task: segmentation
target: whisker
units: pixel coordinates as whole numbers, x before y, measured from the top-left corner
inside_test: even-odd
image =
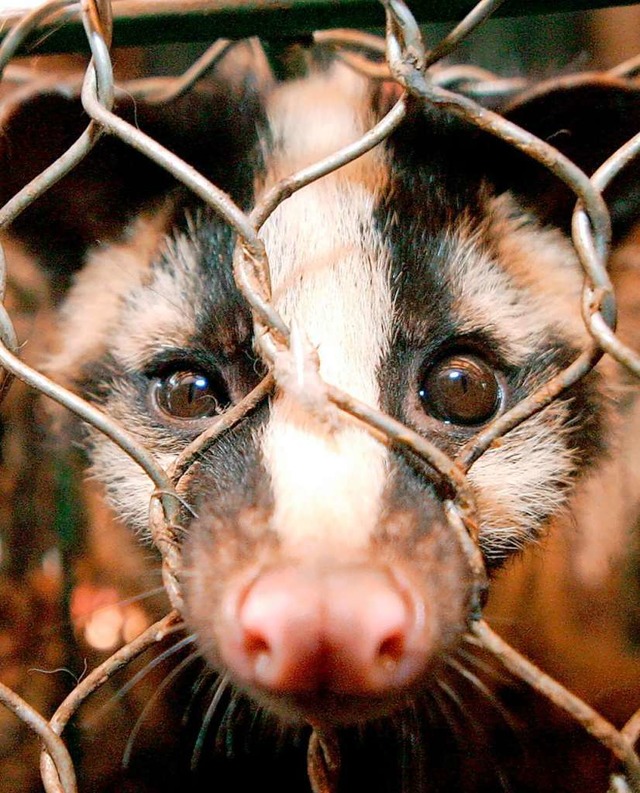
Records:
[[[191,759],[191,770],[195,771],[200,761],[203,747],[211,722],[223,696],[229,687],[228,675],[224,675],[214,682],[215,691],[203,719],[202,724],[198,733]]]
[[[445,705],[443,700],[432,687],[429,692],[456,741],[460,747],[460,724],[453,719],[450,709]],[[458,698],[449,686],[438,678],[435,681],[438,688],[441,689],[448,699],[453,700],[461,709],[463,714],[466,715]]]
[[[195,703],[196,698],[206,683],[211,681],[212,672],[205,667],[200,674],[199,678],[193,685],[188,704],[185,709],[181,721],[181,726],[186,726],[191,716]],[[216,680],[218,679],[216,675]]]
[[[458,707],[468,723],[472,727],[481,747],[486,748],[491,744],[487,731],[477,718],[473,718],[465,707],[463,702],[452,688],[442,681],[438,680],[438,684],[442,684],[443,691],[448,694],[450,698]],[[494,771],[501,786],[505,793],[512,793],[512,788],[499,765],[492,756],[491,753],[487,753]],[[504,709],[502,705],[493,701],[492,695],[488,692],[490,702],[503,717],[505,717]],[[509,718],[505,718],[507,725],[513,730],[513,723]],[[473,674],[469,673],[479,683],[483,685],[481,681]],[[463,667],[456,670],[462,673]],[[465,679],[470,679],[465,675]],[[447,659],[447,662],[452,659]]]
[[[150,673],[153,669],[188,645],[193,644],[196,640],[196,636],[191,634],[170,647],[148,663],[145,667],[135,674],[119,691],[116,696],[119,699],[126,695],[136,684]]]
[[[484,649],[483,643],[475,636],[467,632],[462,638],[465,643],[470,644],[474,646],[479,647]]]
[[[456,671],[462,676],[477,690],[484,695],[486,699],[500,716],[501,715],[505,722],[515,734],[517,731],[517,727],[511,715],[491,690],[472,672],[454,659],[450,657],[445,661],[448,666]]]
[[[303,727],[288,725],[280,719],[274,716],[270,716],[269,721],[274,739],[274,752],[280,754],[291,748],[301,749],[304,741],[305,747],[308,743],[308,737],[306,729]]]
[[[513,678],[504,667],[497,667],[479,657],[474,653],[459,647],[455,654],[460,656],[467,662],[483,672],[494,681],[502,685],[508,685],[512,683]]]
[[[452,703],[454,703],[464,718],[466,723],[471,726],[476,737],[476,739],[482,745],[486,744],[487,735],[486,731],[479,721],[470,714],[464,703],[456,691],[444,681],[438,679],[436,682],[441,689],[447,696]]]
[[[265,709],[261,706],[254,704],[251,713],[250,724],[249,724],[244,737],[245,750],[249,753],[252,742],[256,739],[256,733],[259,738],[268,720]]]
[[[180,662],[165,678],[153,693],[151,697],[142,710],[134,726],[131,731],[124,750],[122,760],[122,768],[128,768],[135,742],[144,721],[150,710],[163,692],[167,690],[174,680],[191,664],[200,658],[199,652],[196,650]]]
[[[83,613],[83,617],[93,616],[100,613],[102,611],[116,607],[121,607],[131,605],[152,597],[159,595],[165,591],[163,586],[158,586],[142,593],[118,600],[111,603],[105,603],[90,610]]]
[[[114,604],[118,606],[127,606],[161,594],[165,592],[164,586],[160,585],[160,586],[147,590],[140,594],[131,596],[125,599],[121,600]]]
[[[238,719],[243,713],[239,710],[241,702],[238,697],[232,696],[229,701],[220,724],[219,732],[219,736],[224,735],[224,748],[227,757],[234,757],[236,744],[235,742],[236,734],[234,719]]]
[[[411,702],[399,720],[400,734],[400,740],[398,744],[400,752],[399,762],[400,778],[400,789],[406,791],[424,789],[424,761],[423,754],[418,751],[418,745],[415,738],[420,732],[420,722],[417,711],[417,706],[415,702]]]
[[[449,684],[439,678],[436,682],[438,686],[446,695],[450,701],[454,703],[461,712],[466,716],[466,709],[458,694]]]
[[[131,690],[137,684],[146,677],[149,673],[163,662],[182,649],[196,641],[196,634],[191,634],[170,647],[151,660],[114,694],[110,697],[108,702],[99,709],[95,716],[89,722],[92,726],[99,722],[105,712],[117,702],[122,700]],[[175,626],[176,630],[167,631],[167,633],[174,632],[185,629],[183,625]]]

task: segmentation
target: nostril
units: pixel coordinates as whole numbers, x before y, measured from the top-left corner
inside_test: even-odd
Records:
[[[249,661],[253,670],[253,674],[259,679],[263,678],[268,679],[273,662],[273,646],[262,633],[250,631],[245,632],[244,641],[244,648],[245,656]]]
[[[252,582],[238,602],[234,618],[236,640],[221,647],[224,660],[239,679],[266,691],[280,693],[329,691],[344,695],[381,695],[404,687],[412,681],[423,664],[425,653],[416,641],[417,611],[401,586],[383,568],[347,567],[322,572],[299,570],[288,566],[266,570]]]
[[[402,661],[405,654],[405,634],[399,631],[384,639],[379,645],[377,650],[376,657],[377,663],[390,672],[394,668]]]
[[[247,630],[244,635],[244,649],[248,657],[255,659],[263,658],[271,654],[271,645],[265,636],[257,631]]]

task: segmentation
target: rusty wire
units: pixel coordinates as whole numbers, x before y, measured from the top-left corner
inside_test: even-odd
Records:
[[[60,736],[75,713],[89,695],[99,688],[122,668],[128,664],[146,650],[165,639],[180,622],[181,618],[177,611],[172,611],[150,627],[107,659],[84,678],[65,699],[60,705],[49,721],[50,730],[55,737]],[[41,757],[41,771],[46,793],[55,793],[60,789],[67,793],[74,793],[75,789],[66,779],[61,788],[60,764],[56,761],[52,763],[52,757],[47,743]]]
[[[461,86],[472,96],[507,95],[523,88],[522,80],[499,80],[477,67],[440,67],[437,62],[501,5],[502,0],[482,0],[444,40],[428,51],[412,14],[402,0],[383,0],[387,18],[386,40],[345,30],[315,34],[316,42],[356,50],[341,55],[348,63],[377,79],[393,78],[422,103],[438,105],[515,146],[548,168],[574,192],[578,201],[573,221],[573,240],[584,272],[583,315],[593,341],[561,373],[472,438],[453,461],[431,442],[388,416],[325,383],[319,404],[321,410],[332,408],[432,466],[449,486],[454,498],[445,502],[447,520],[465,553],[477,587],[470,629],[481,645],[519,677],[568,712],[620,760],[624,771],[612,775],[610,791],[640,791],[640,761],[633,748],[640,732],[640,710],[619,730],[511,648],[479,618],[486,577],[479,545],[473,492],[465,475],[472,465],[497,439],[548,404],[593,368],[605,350],[635,374],[640,374],[640,357],[615,336],[615,298],[605,267],[610,235],[608,213],[600,192],[640,151],[640,135],[632,139],[607,161],[591,179],[555,149],[460,94],[446,89]],[[156,162],[192,190],[235,230],[238,240],[233,262],[237,283],[255,314],[258,347],[272,368],[271,374],[247,397],[217,420],[180,454],[167,472],[127,433],[103,413],[18,360],[14,329],[4,307],[0,306],[0,364],[5,372],[0,391],[8,385],[8,376],[16,376],[55,400],[115,442],[141,466],[155,486],[149,511],[153,537],[162,554],[164,581],[174,607],[181,609],[180,552],[175,536],[179,528],[181,499],[175,490],[191,466],[215,441],[264,400],[274,387],[286,387],[278,378],[279,364],[289,356],[292,332],[271,304],[269,265],[259,231],[270,214],[294,192],[362,155],[385,139],[405,120],[407,98],[403,95],[384,119],[357,141],[318,163],[278,182],[247,215],[211,182],[148,136],[113,113],[114,86],[109,51],[111,32],[110,5],[107,0],[83,0],[81,10],[93,58],[82,87],[82,102],[91,120],[76,144],[0,209],[1,229],[83,159],[103,133],[115,136]],[[75,793],[75,780],[61,735],[70,718],[86,698],[125,664],[163,637],[180,619],[176,610],[120,650],[83,680],[48,721],[29,715],[29,706],[13,693],[0,687],[0,699],[41,735],[46,746],[41,766],[47,793]],[[182,95],[224,56],[232,44],[218,41],[178,80],[155,79],[131,81],[123,89],[159,104]],[[329,793],[335,789],[340,763],[334,735],[314,731],[309,746],[309,774],[314,791]],[[59,19],[78,5],[70,0],[55,0],[26,16],[0,46],[0,74],[20,45],[43,20]],[[636,59],[609,71],[612,76],[630,76],[638,70]],[[0,259],[0,292],[4,293],[4,257]],[[378,59],[386,45],[387,63]]]
[[[505,0],[480,0],[454,29],[431,50],[425,55],[424,68],[431,66],[444,58],[454,50],[462,40],[466,38],[492,15],[504,4]],[[409,26],[416,26],[415,22],[409,13],[407,19]],[[394,11],[397,19],[400,11],[400,6]]]
[[[472,627],[472,632],[490,652],[518,677],[528,683],[584,726],[586,730],[604,745],[623,763],[629,781],[633,790],[640,790],[640,760],[634,751],[632,741],[622,732],[618,730],[592,708],[517,652],[499,637],[483,620],[479,620]]]
[[[52,728],[50,722],[4,684],[0,683],[0,702],[10,710],[25,724],[39,736],[46,748],[50,773],[56,777],[47,788],[48,793],[74,793],[77,789],[75,773],[72,761],[65,744]]]
[[[438,61],[443,55],[434,56],[435,49],[427,56],[434,61],[430,76],[434,84],[460,91],[468,96],[478,98],[509,98],[526,89],[530,83],[526,78],[519,77],[501,78],[486,69],[468,64],[448,64],[444,67],[439,66]],[[366,34],[347,29],[317,31],[312,35],[315,43],[333,47],[335,56],[355,70],[374,80],[387,80],[392,79],[387,61],[377,59],[383,57],[386,51],[386,39],[372,34]],[[482,23],[486,17],[475,19],[474,29]],[[486,11],[487,16],[495,10]],[[466,30],[465,37],[471,31]]]
[[[42,24],[46,22],[60,21],[60,14],[66,10],[71,15],[79,9],[79,2],[75,0],[51,0],[25,15],[22,19],[9,33],[2,43],[0,50],[0,79],[7,63],[18,51],[34,31]]]
[[[238,42],[225,39],[220,39],[215,42],[178,78],[146,78],[127,81],[122,87],[129,94],[136,97],[143,97],[151,104],[163,104],[179,98],[186,94],[200,80],[216,67],[224,57]]]
[[[312,793],[331,793],[336,789],[338,781],[340,768],[340,756],[339,745],[334,733],[314,729],[309,742],[307,758],[308,774],[312,789]]]

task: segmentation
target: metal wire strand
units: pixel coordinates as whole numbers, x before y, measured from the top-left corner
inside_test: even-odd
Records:
[[[529,85],[529,80],[520,77],[502,78],[485,69],[470,65],[459,64],[445,65],[436,64],[430,71],[430,76],[434,84],[450,90],[456,90],[468,96],[480,99],[495,98],[507,99],[525,90]]]
[[[611,76],[628,78],[630,79],[636,77],[640,71],[640,55],[636,55],[610,69],[605,73]]]
[[[258,386],[254,389],[240,402],[215,419],[211,426],[190,444],[184,450],[168,470],[168,474],[177,487],[181,479],[198,458],[202,457],[211,446],[221,435],[229,430],[257,406],[271,393],[274,383],[273,375],[268,374]]]
[[[591,292],[587,292],[585,296],[586,308],[584,312],[587,327],[601,348],[622,364],[636,376],[640,376],[640,355],[618,339],[609,324],[605,322],[599,311],[593,310],[589,303]],[[598,168],[591,178],[591,182],[596,190],[603,192],[616,176],[634,160],[638,157],[640,150],[640,132],[623,145]],[[590,243],[590,228],[588,218],[579,203],[573,215],[573,227],[574,237],[584,241],[585,245]]]
[[[640,760],[633,750],[631,741],[593,709],[536,666],[521,655],[498,636],[482,619],[472,626],[472,632],[491,653],[510,671],[529,684],[570,715],[577,721],[592,735],[612,752],[623,764],[633,791],[640,791]]]
[[[0,681],[0,702],[10,710],[26,725],[38,735],[44,745],[53,778],[46,793],[76,793],[77,789],[75,773],[72,761],[68,751],[64,743],[51,727],[49,722],[25,701]]]
[[[640,709],[638,709],[628,721],[620,732],[629,740],[632,745],[636,744],[640,737]]]
[[[500,6],[504,0],[482,0],[431,52],[426,50],[416,20],[402,0],[383,0],[387,23],[386,39],[344,30],[315,33],[315,42],[340,48],[338,56],[373,79],[394,79],[420,102],[441,107],[514,146],[549,169],[574,192],[578,200],[573,219],[573,239],[586,279],[582,302],[584,320],[593,340],[566,369],[472,438],[453,460],[420,434],[327,384],[322,384],[318,408],[357,422],[381,439],[417,457],[439,475],[445,494],[443,501],[448,524],[466,556],[475,586],[470,622],[471,636],[517,676],[562,708],[601,742],[623,765],[624,773],[611,776],[611,793],[640,792],[640,760],[632,748],[640,733],[640,710],[619,730],[507,645],[480,618],[486,582],[473,489],[465,475],[471,465],[501,436],[546,406],[590,371],[606,350],[631,371],[640,375],[640,355],[621,343],[615,334],[615,296],[605,267],[610,237],[610,221],[600,192],[640,152],[640,133],[615,154],[590,178],[555,149],[447,86],[478,96],[505,96],[524,87],[522,80],[502,80],[476,67],[428,67],[434,65]],[[276,183],[247,216],[231,198],[179,158],[112,112],[114,85],[109,49],[112,35],[111,4],[106,0],[82,0],[81,14],[93,58],[82,85],[81,101],[91,120],[86,130],[69,150],[0,209],[1,229],[82,160],[102,134],[113,135],[147,156],[192,190],[234,230],[238,239],[233,262],[237,283],[255,315],[257,344],[271,364],[288,354],[292,332],[272,305],[269,264],[259,232],[270,215],[290,195],[357,158],[385,140],[405,120],[407,100],[404,94],[389,113],[360,139],[323,160]],[[165,471],[150,453],[106,415],[18,360],[14,328],[4,307],[0,306],[0,364],[5,372],[0,394],[14,375],[61,404],[116,443],[142,467],[155,487],[149,509],[153,537],[163,556],[163,581],[175,608],[182,608],[180,547],[177,541],[183,504],[175,489],[212,444],[262,403],[278,383],[277,366],[250,395],[213,422]],[[76,793],[73,767],[60,736],[81,703],[122,667],[177,627],[180,619],[177,609],[125,646],[86,677],[62,703],[48,724],[15,694],[0,685],[0,700],[41,736],[46,747],[40,762],[46,793]],[[124,89],[157,105],[183,95],[226,54],[233,43],[220,39],[178,79],[156,78],[126,82]],[[310,781],[315,792],[335,791],[340,763],[336,737],[313,730],[308,755]],[[44,20],[61,20],[67,12],[77,13],[78,2],[55,0],[25,16],[0,45],[0,74],[22,44]],[[609,71],[612,76],[630,76],[638,70],[638,58]],[[0,258],[0,298],[4,298],[5,268]],[[376,60],[387,50],[387,64]]]
[[[425,69],[453,52],[458,45],[491,16],[504,4],[505,0],[481,0],[447,36],[426,55]]]
[[[101,134],[100,130],[94,123],[90,123],[86,129],[72,146],[43,172],[26,185],[0,209],[0,229],[8,227],[17,217],[23,211],[79,164],[95,145]],[[0,48],[0,78],[5,64],[37,25],[49,15],[71,5],[70,0],[55,0],[25,16],[23,21],[10,32]],[[109,104],[110,98],[108,94],[102,96],[104,103]]]
[[[215,42],[179,77],[170,78],[162,77],[155,77],[130,80],[120,86],[129,95],[145,99],[150,104],[165,104],[184,96],[200,80],[216,67],[228,52],[237,46],[239,42],[226,39],[220,39]]]
[[[334,733],[314,729],[309,740],[307,759],[307,765],[309,780],[311,785],[312,793],[334,793],[337,787],[340,765],[340,753],[338,740]]]
[[[17,25],[10,30],[0,46],[0,80],[7,63],[11,60],[33,32],[43,23],[65,9],[73,13],[77,12],[80,4],[75,0],[52,0],[38,7],[23,17]]]
[[[136,638],[121,648],[87,675],[62,702],[50,719],[50,730],[57,736],[61,736],[68,723],[78,709],[88,697],[121,669],[150,647],[162,641],[180,624],[181,618],[177,611],[173,611],[148,628]],[[41,757],[41,773],[46,793],[60,793],[57,763],[55,765],[46,745]],[[71,793],[75,788],[61,788],[66,793]]]

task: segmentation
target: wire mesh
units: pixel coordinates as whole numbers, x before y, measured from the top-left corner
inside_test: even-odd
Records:
[[[113,135],[163,167],[213,209],[237,234],[233,271],[239,288],[254,314],[258,348],[270,371],[261,384],[184,450],[168,470],[111,418],[21,361],[9,312],[0,304],[0,364],[3,370],[0,394],[6,393],[14,376],[46,395],[116,442],[143,470],[155,485],[149,511],[152,536],[163,558],[163,581],[174,610],[108,659],[81,681],[47,721],[10,689],[0,684],[0,701],[41,737],[44,746],[40,770],[47,793],[74,793],[77,789],[73,765],[61,735],[73,714],[90,695],[124,665],[161,639],[181,620],[180,498],[176,490],[196,459],[277,387],[291,388],[286,373],[292,365],[294,329],[289,328],[272,304],[269,263],[259,232],[270,214],[295,191],[361,156],[386,138],[405,121],[408,94],[426,106],[440,106],[525,153],[561,179],[577,197],[572,226],[574,246],[585,275],[582,303],[583,317],[592,341],[564,370],[470,439],[454,460],[413,430],[321,380],[313,350],[303,351],[305,367],[317,375],[313,409],[324,415],[335,409],[354,416],[376,433],[383,433],[393,445],[426,462],[447,485],[451,497],[445,504],[447,520],[464,553],[475,582],[470,634],[511,672],[560,707],[607,748],[620,764],[611,778],[610,791],[640,791],[640,759],[633,748],[640,735],[640,710],[620,730],[508,645],[479,617],[487,579],[479,546],[475,498],[466,476],[471,466],[498,438],[547,406],[592,369],[605,351],[635,375],[640,374],[640,356],[616,336],[616,307],[614,291],[606,269],[611,234],[609,215],[601,192],[639,152],[640,133],[609,158],[591,178],[551,146],[472,100],[470,96],[510,95],[524,88],[522,79],[501,80],[476,67],[443,67],[438,62],[503,3],[499,0],[482,0],[438,46],[426,51],[417,23],[403,0],[383,0],[387,29],[385,39],[346,30],[316,32],[315,41],[333,45],[348,64],[375,79],[393,77],[404,91],[387,115],[358,141],[276,184],[248,214],[240,209],[224,192],[184,161],[113,112],[115,87],[110,52],[113,22],[109,0],[81,0],[80,9],[92,59],[82,86],[82,104],[91,121],[73,146],[0,209],[0,229],[5,227],[81,161],[102,135]],[[234,43],[224,40],[218,42],[181,77],[170,80],[157,78],[132,81],[124,87],[131,94],[161,104],[184,93],[221,59]],[[43,23],[60,22],[78,6],[69,0],[54,0],[22,18],[0,45],[0,76],[26,38]],[[309,776],[314,791],[325,793],[335,790],[341,764],[333,735],[314,731],[309,747]],[[635,74],[635,59],[611,71],[618,77]],[[6,272],[4,256],[0,259],[0,297],[4,297]],[[450,89],[464,85],[465,94]],[[294,353],[299,366],[299,344]],[[19,81],[29,80],[20,72]]]

